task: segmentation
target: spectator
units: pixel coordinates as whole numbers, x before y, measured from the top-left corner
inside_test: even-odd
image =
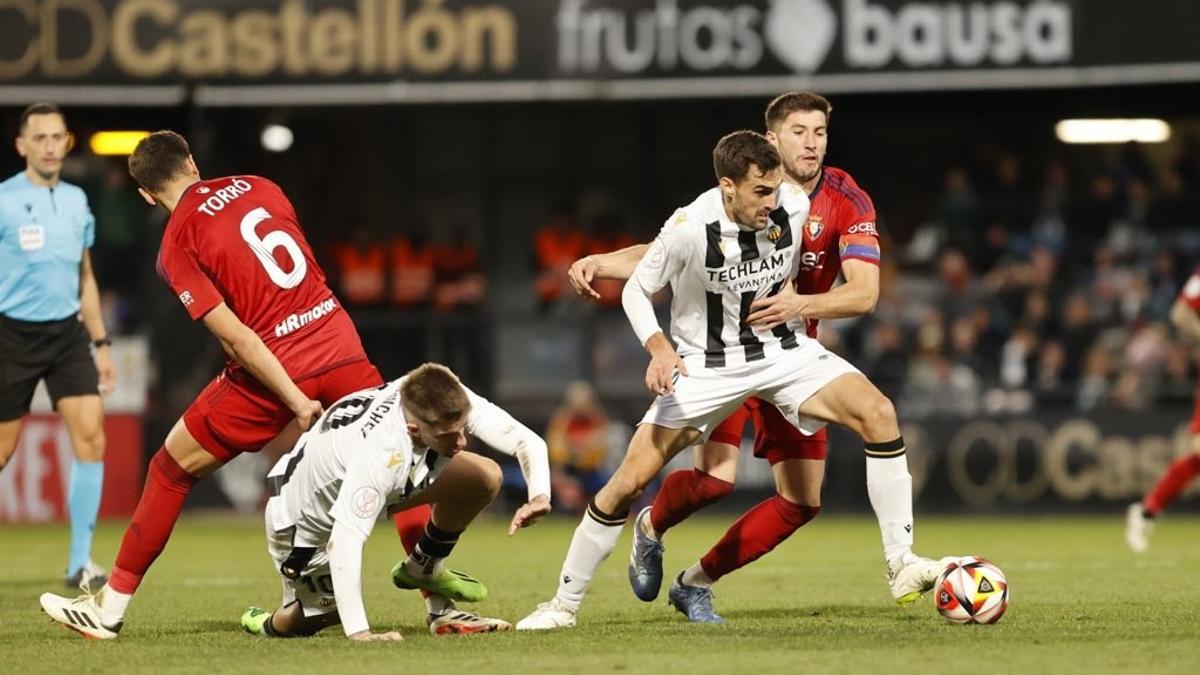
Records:
[[[391,299],[393,304],[402,307],[410,307],[425,306],[432,300],[435,276],[434,265],[434,251],[427,243],[421,227],[414,226],[409,228],[407,233],[400,235],[393,239],[390,249],[392,270]]]
[[[368,228],[360,225],[353,229],[350,240],[333,246],[332,255],[336,270],[338,295],[346,303],[357,306],[379,304],[384,300],[386,279],[385,267],[386,263],[384,246],[373,236]]]
[[[609,422],[596,397],[594,388],[588,383],[577,381],[567,387],[563,401],[550,420],[546,435],[550,456],[552,479],[552,492],[559,507],[572,512],[582,511],[590,499],[609,479],[607,468],[609,449],[607,444]]]

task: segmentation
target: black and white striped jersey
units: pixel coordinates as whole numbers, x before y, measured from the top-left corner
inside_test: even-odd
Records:
[[[649,293],[671,284],[673,294],[670,331],[678,352],[690,364],[702,362],[704,367],[719,368],[766,359],[782,350],[794,349],[807,338],[802,320],[768,330],[754,329],[745,322],[753,300],[775,294],[795,275],[802,239],[802,228],[808,217],[810,199],[800,187],[784,182],[779,189],[779,205],[771,214],[769,227],[758,231],[733,223],[725,212],[719,188],[710,189],[671,216],[635,270],[636,281]]]
[[[299,440],[292,451],[281,458],[268,474],[267,483],[272,494],[266,509],[266,520],[275,532],[295,527],[294,545],[321,547],[327,542],[335,520],[347,525],[365,540],[369,536],[379,515],[430,484],[451,460],[427,448],[415,447],[402,410],[401,391],[404,377],[378,387],[356,392],[336,401]],[[498,451],[517,457],[531,497],[541,494],[550,495],[550,480],[546,444],[542,439],[502,409],[464,386],[472,407],[464,430]]]

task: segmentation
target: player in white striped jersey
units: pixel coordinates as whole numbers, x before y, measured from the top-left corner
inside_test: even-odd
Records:
[[[569,546],[556,596],[517,624],[518,629],[542,629],[574,626],[576,612],[598,565],[612,552],[631,505],[670,458],[688,446],[705,440],[712,429],[753,395],[775,405],[790,423],[808,435],[822,428],[829,417],[815,415],[809,410],[831,382],[858,370],[807,336],[800,320],[763,331],[746,322],[754,299],[776,294],[795,276],[802,228],[809,214],[808,197],[799,186],[781,184],[783,173],[779,154],[763,135],[744,130],[723,137],[714,150],[714,169],[720,184],[672,215],[626,285],[622,301],[635,332],[651,355],[645,383],[658,396],[633,437],[622,465],[592,500]],[[667,285],[672,285],[671,332],[679,348],[677,353],[659,326],[649,297]]]
[[[371,633],[361,595],[362,549],[381,513],[392,514],[420,504],[432,504],[432,516],[421,539],[408,559],[393,568],[393,583],[402,588],[418,588],[432,592],[428,623],[434,633],[479,632],[511,629],[510,623],[459,610],[453,600],[476,601],[486,598],[486,587],[465,574],[444,568],[444,561],[467,526],[497,495],[502,477],[496,462],[474,453],[463,452],[467,433],[518,460],[527,483],[529,501],[518,509],[509,526],[510,535],[550,512],[550,481],[545,441],[500,408],[466,388],[448,368],[427,363],[398,380],[344,397],[332,406],[268,474],[269,498],[265,516],[269,551],[283,580],[282,605],[272,613],[252,607],[242,616],[242,625],[250,633],[279,637],[309,635],[340,622],[347,637],[358,640],[399,640],[399,632]]]

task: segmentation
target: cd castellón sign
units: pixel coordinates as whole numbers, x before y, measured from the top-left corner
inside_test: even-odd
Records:
[[[767,96],[795,86],[838,92],[1082,86],[1200,81],[1200,50],[1191,32],[1200,21],[1200,4],[1187,0],[1159,0],[1130,11],[1123,0],[810,0],[0,0],[0,102],[18,102],[39,95],[73,103],[92,95],[97,103],[127,103],[137,89],[172,88],[179,103],[188,85],[201,105],[340,103],[737,96]]]
[[[504,3],[458,3],[453,8],[441,0],[358,0],[354,3],[289,1],[277,2],[202,2],[175,0],[0,0],[0,18],[5,47],[0,47],[0,80],[10,81],[33,76],[47,80],[80,79],[94,74],[131,80],[200,79],[320,78],[460,74],[505,74],[516,64],[517,20]]]

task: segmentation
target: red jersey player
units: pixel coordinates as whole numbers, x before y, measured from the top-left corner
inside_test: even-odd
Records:
[[[351,392],[383,384],[382,377],[366,356],[355,327],[328,286],[304,236],[291,203],[276,184],[262,177],[238,176],[202,180],[184,137],[164,130],[142,140],[129,159],[130,172],[148,204],[160,204],[170,212],[158,258],[158,271],[193,319],[201,322],[217,336],[229,357],[227,366],[200,394],[169,433],[163,447],[151,459],[145,486],[107,584],[99,593],[72,600],[48,593],[41,597],[42,607],[53,619],[91,638],[115,639],[130,600],[147,570],[164,548],[192,485],[240,453],[257,451],[295,419],[306,430],[329,405]],[[407,519],[420,522],[401,529],[409,549],[430,516],[427,507]]]
[[[1189,431],[1192,436],[1192,451],[1172,461],[1153,487],[1141,500],[1130,505],[1127,510],[1126,527],[1126,542],[1134,553],[1144,553],[1149,548],[1149,539],[1157,516],[1177,498],[1187,486],[1200,472],[1200,395],[1198,395]],[[1180,333],[1192,342],[1200,341],[1200,268],[1197,268],[1185,284],[1170,311],[1170,321]]]
[[[662,534],[688,516],[732,492],[742,431],[747,420],[755,424],[755,455],[771,462],[778,493],[745,513],[707,554],[677,577],[671,591],[671,603],[695,621],[721,620],[711,609],[711,583],[767,553],[818,514],[826,448],[826,431],[805,437],[774,408],[752,399],[712,433],[708,442],[696,452],[696,468],[669,473],[653,505],[638,513],[628,575],[637,595],[645,601],[656,597],[661,585]],[[766,109],[767,135],[780,151],[787,180],[805,187],[812,201],[795,287],[753,304],[745,322],[770,327],[804,316],[809,335],[815,337],[819,319],[861,315],[872,311],[879,295],[879,249],[873,202],[845,171],[823,166],[831,106],[825,98],[806,92],[792,92],[777,97]],[[905,463],[879,471],[880,460],[904,460],[904,445],[899,437],[895,443],[867,443],[868,491],[880,521],[891,594],[902,605],[916,600],[931,587],[939,569],[936,561],[912,555],[911,480]],[[642,245],[579,260],[569,271],[572,283],[581,295],[596,296],[589,285],[593,278],[622,278],[628,276],[645,250]],[[895,419],[891,403],[864,379],[861,394],[882,400],[878,417]],[[830,411],[829,420],[846,423],[845,411]],[[847,282],[832,288],[840,272]],[[907,515],[884,519],[882,511]]]

